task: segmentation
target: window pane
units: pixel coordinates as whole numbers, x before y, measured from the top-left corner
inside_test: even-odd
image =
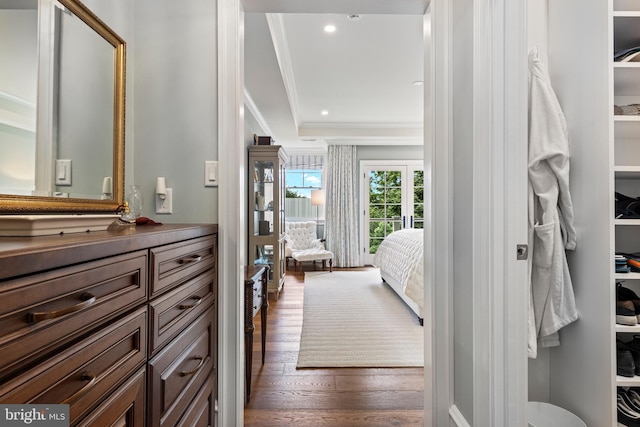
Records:
[[[314,170],[312,171],[306,171],[304,174],[304,181],[303,186],[308,187],[315,187],[320,188],[322,185],[322,171],[318,170]]]
[[[369,176],[370,180],[370,186],[373,187],[379,187],[384,186],[384,183],[385,175],[384,171],[371,171]]]
[[[414,218],[424,218],[424,205],[422,204],[418,204],[414,205]]]
[[[382,242],[382,239],[377,239],[371,238],[369,244],[369,254],[374,254],[378,251],[377,250]]]
[[[397,219],[401,218],[401,205],[397,204],[398,205],[388,205],[386,210],[387,214],[387,218],[391,219],[395,218]]]
[[[401,203],[402,199],[402,193],[400,188],[391,188],[386,190],[386,202],[389,203]]]
[[[385,229],[385,222],[383,221],[371,221],[369,225],[369,229],[370,229],[369,233],[370,237],[379,237],[381,238],[386,236]]]
[[[414,188],[414,202],[417,203],[423,203],[424,199],[424,189],[422,188]]]
[[[388,171],[386,176],[386,180],[385,185],[388,187],[400,187],[401,185],[401,172],[399,171]]]
[[[378,205],[370,205],[369,212],[369,214],[370,218],[375,219],[383,219],[384,217],[384,206]]]
[[[384,203],[384,193],[381,189],[377,188],[371,188],[370,191],[370,195],[369,200],[370,198],[370,203]]]
[[[414,186],[424,186],[424,172],[422,171],[414,171]]]
[[[322,207],[314,206],[311,205],[311,191],[322,187],[322,170],[288,169],[285,172],[286,195],[285,212],[285,216],[287,220],[291,219],[298,220],[317,220],[322,213]]]

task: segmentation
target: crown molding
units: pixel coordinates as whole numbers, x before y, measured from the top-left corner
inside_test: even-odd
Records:
[[[274,49],[281,73],[288,99],[295,127],[299,127],[301,123],[300,118],[300,109],[298,99],[298,95],[294,72],[282,14],[268,14],[266,16],[267,22],[271,35]]]
[[[298,135],[301,137],[308,137],[342,139],[416,139],[423,140],[423,128],[422,124],[416,123],[403,124],[393,123],[307,123],[298,127]]]
[[[253,115],[256,121],[265,133],[267,135],[273,135],[273,134],[266,121],[262,115],[260,111],[250,94],[245,87],[244,90],[244,101],[246,109]]]

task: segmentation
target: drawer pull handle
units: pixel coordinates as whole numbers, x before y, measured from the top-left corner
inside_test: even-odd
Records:
[[[90,389],[94,384],[96,380],[96,376],[88,371],[86,371],[81,374],[81,381],[89,381],[88,383],[75,393],[64,401],[63,400],[62,404],[72,404],[76,401],[82,397],[87,394]]]
[[[61,316],[75,312],[85,308],[91,305],[96,301],[96,297],[89,293],[84,293],[79,297],[82,301],[79,303],[69,307],[60,310],[47,312],[33,312],[27,314],[27,323],[36,323],[47,319],[51,319],[61,317]]]
[[[203,256],[195,255],[188,258],[184,258],[179,260],[179,264],[197,263],[198,262],[203,258],[201,257]]]
[[[202,302],[203,298],[198,296],[195,296],[191,298],[197,300],[192,304],[181,304],[177,307],[182,310],[194,308]]]
[[[205,360],[205,358],[200,356],[195,356],[194,359],[199,361],[198,365],[192,370],[190,371],[183,371],[179,374],[182,376],[186,376],[195,374],[199,369],[201,369],[204,364]]]

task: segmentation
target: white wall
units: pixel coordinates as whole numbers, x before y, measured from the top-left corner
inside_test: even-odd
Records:
[[[615,374],[614,344],[612,334],[612,312],[614,293],[612,279],[612,256],[610,223],[612,216],[613,195],[611,190],[609,134],[608,120],[611,104],[608,94],[608,60],[611,50],[608,32],[608,2],[569,0],[560,2],[529,2],[529,46],[540,45],[547,59],[551,82],[567,120],[571,158],[570,186],[573,201],[577,236],[577,249],[567,253],[579,316],[578,320],[560,331],[560,346],[541,353],[539,360],[529,361],[529,400],[544,400],[567,409],[582,418],[588,426],[610,426],[615,418],[615,391],[612,378]]]
[[[424,155],[423,147],[422,145],[402,146],[395,146],[374,145],[370,146],[360,145],[356,147],[356,160],[358,163],[362,160],[422,160]]]
[[[126,183],[140,185],[145,201],[143,215],[164,223],[218,222],[218,187],[204,187],[204,161],[218,159],[217,122],[217,49],[216,2],[204,0],[185,0],[180,2],[165,0],[135,0],[135,29],[133,54],[136,62],[134,73],[135,121],[127,125],[134,126],[134,152],[125,161],[134,168],[126,178]],[[173,189],[173,215],[159,215],[155,213],[155,184],[157,176],[164,176],[168,187]]]
[[[609,60],[612,50],[609,40],[609,2],[568,0],[560,2],[549,1],[549,65],[551,81],[567,120],[571,158],[570,183],[574,208],[577,237],[577,249],[567,253],[580,319],[561,331],[561,346],[550,351],[550,401],[577,414],[590,426],[611,425],[615,412],[615,391],[612,378],[615,371],[614,344],[612,330],[614,299],[614,287],[612,281],[612,251],[610,226],[613,209],[612,178],[610,173],[609,118],[611,111],[611,101],[609,97]]]

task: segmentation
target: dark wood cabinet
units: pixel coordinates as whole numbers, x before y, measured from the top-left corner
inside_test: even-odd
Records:
[[[261,336],[262,364],[265,364],[266,336],[268,301],[268,283],[269,267],[266,265],[250,265],[245,268],[245,377],[245,398],[247,402],[250,400],[251,386],[251,380],[253,357],[253,337],[255,328],[254,319],[259,312],[261,316]]]
[[[215,321],[212,307],[194,322],[189,325],[180,335],[160,351],[149,363],[149,390],[154,394],[155,398],[149,401],[149,421],[151,426],[174,426],[180,419],[198,391],[211,376],[215,363],[214,347],[215,331]]]
[[[180,426],[215,425],[217,378],[217,225],[163,225],[144,227],[118,227],[111,231],[22,238],[0,238],[0,403],[69,403],[71,426]]]

